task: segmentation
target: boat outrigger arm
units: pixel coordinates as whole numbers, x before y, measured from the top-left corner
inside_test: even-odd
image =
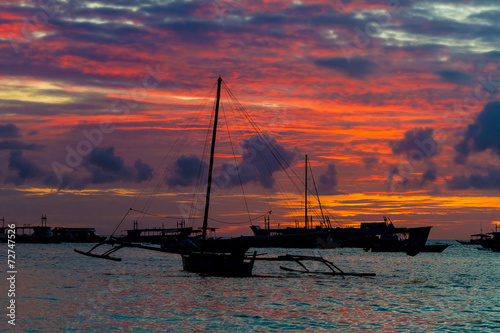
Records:
[[[257,257],[253,260],[273,261],[288,262],[294,262],[301,266],[303,270],[299,270],[286,267],[280,266],[280,269],[287,271],[308,274],[320,274],[324,275],[345,276],[358,276],[363,277],[376,276],[376,273],[365,273],[345,272],[339,268],[330,261],[323,258],[319,256],[314,256],[292,255],[285,255],[274,257]],[[325,265],[330,271],[310,271],[301,261],[310,261],[319,262]]]
[[[288,254],[274,257],[258,257],[255,252],[253,255],[244,257],[247,259],[258,261],[289,262],[294,262],[303,268],[301,270],[280,266],[280,269],[290,272],[309,274],[318,274],[336,276],[347,276],[370,277],[377,275],[374,273],[367,273],[345,272],[335,265],[334,263],[319,256],[314,256],[292,255]],[[117,261],[121,261],[121,258],[111,256],[111,254],[125,247],[139,248],[167,253],[178,253],[157,247],[140,244],[136,243],[126,242],[116,238],[110,237],[109,239],[97,244],[88,251],[87,252],[76,249],[74,249],[75,252],[86,256],[103,259]],[[322,263],[330,270],[327,271],[311,271],[301,262],[310,261]],[[105,244],[111,245],[112,248],[102,253],[103,254],[92,253],[93,250]],[[192,246],[196,246],[194,242]]]
[[[141,244],[128,242],[112,237],[97,244],[88,251],[83,251],[76,249],[74,249],[75,252],[83,255],[92,257],[97,258],[110,260],[117,261],[122,261],[122,258],[110,256],[113,253],[121,249],[126,247],[139,248],[161,252],[172,253],[171,251],[167,251],[161,248],[152,246],[148,246]],[[92,251],[101,246],[107,244],[113,247],[101,254],[92,253]]]

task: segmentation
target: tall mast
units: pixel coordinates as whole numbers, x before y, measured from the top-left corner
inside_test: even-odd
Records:
[[[308,220],[307,203],[307,193],[308,189],[307,178],[307,166],[308,156],[306,153],[305,158],[305,226],[306,230],[308,227]]]
[[[214,120],[213,133],[212,137],[210,159],[208,177],[208,182],[207,187],[205,208],[203,224],[202,231],[202,239],[205,240],[207,231],[209,206],[212,178],[215,147],[216,140],[216,136],[218,117],[220,98],[221,81],[223,81],[219,75],[217,89],[217,94],[215,112]]]

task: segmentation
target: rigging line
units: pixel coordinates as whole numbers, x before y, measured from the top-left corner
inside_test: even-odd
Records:
[[[235,104],[238,105],[245,116],[249,121],[254,128],[254,129],[258,134],[260,136],[266,138],[269,143],[271,143],[270,142],[266,135],[262,133],[262,132],[259,127],[253,120],[241,104],[234,95],[229,88],[225,84],[225,88],[229,91],[230,97],[235,99]],[[290,165],[276,149],[274,148],[276,152],[281,158],[287,166],[292,172],[299,181],[303,184],[303,182],[301,179],[295,172],[291,167]],[[282,169],[285,170],[285,169],[281,164],[277,158],[278,163],[279,162]],[[300,193],[300,188],[299,191]]]
[[[331,216],[336,223],[341,227],[343,227],[341,223],[336,220],[333,214],[329,212],[329,211],[325,206],[324,209],[326,211],[327,215]]]
[[[240,116],[238,117],[235,111],[236,107],[236,106],[233,100],[233,106],[231,109],[231,111],[235,120],[235,123],[237,127],[237,130],[241,137],[242,142],[245,138],[244,132],[241,127],[240,124],[242,122],[237,120],[239,119],[243,120],[244,119]],[[267,192],[266,192],[264,188],[261,187],[262,190],[266,199],[266,202],[270,211],[272,210],[272,208],[270,204],[270,199]],[[238,169],[238,175],[240,178],[240,184],[242,184],[241,177],[239,171],[239,167]],[[246,133],[249,130],[245,130]],[[233,150],[233,156],[235,155]],[[242,186],[242,190],[243,192],[243,188]]]
[[[201,110],[206,103],[209,95],[205,96],[205,97],[200,105],[188,122],[187,126],[188,130],[186,131],[182,131],[177,137],[175,143],[171,147],[167,154],[163,158],[160,164],[160,168],[156,170],[155,171],[152,179],[159,169],[164,165],[166,160],[174,148],[178,146],[177,153],[187,140],[188,135],[192,130],[191,128],[195,121],[199,118]],[[174,162],[166,164],[166,165],[161,178],[156,185],[149,198],[146,202],[143,209],[144,211],[148,209],[151,205],[154,198],[159,191],[160,188],[165,179],[168,172],[173,166]],[[138,201],[139,197],[137,197],[132,206]],[[213,91],[214,84],[212,88]]]
[[[273,148],[276,152],[277,151],[275,147],[269,143],[268,144],[269,140],[265,137],[264,138],[262,132],[258,127],[249,115],[234,96],[231,91],[226,84],[225,88],[228,95],[232,95],[231,99],[236,106],[239,105],[239,109],[241,113],[247,120],[253,129],[253,130],[265,145],[276,161],[284,171],[287,176],[295,187],[297,192],[301,193],[301,190],[297,186],[290,174],[286,170],[280,162],[280,161],[273,152]],[[281,193],[285,199],[285,203],[288,207],[289,210],[294,211],[294,215],[299,215],[297,212],[289,202],[290,200],[279,180],[275,180]],[[271,171],[270,165],[269,161],[263,153],[257,149],[265,164],[269,171]]]
[[[219,223],[226,224],[245,224],[252,221],[259,219],[271,213],[271,211],[270,211],[250,219],[246,221],[234,222],[228,222],[219,220],[212,218],[208,218],[211,220]]]
[[[194,224],[194,220],[193,216],[196,214],[198,203],[201,199],[201,189],[203,181],[203,177],[205,168],[204,161],[206,157],[206,153],[208,145],[208,142],[210,135],[211,124],[214,117],[215,109],[215,105],[216,101],[214,100],[211,110],[210,117],[208,123],[206,127],[206,131],[202,153],[200,157],[200,162],[198,167],[198,171],[195,184],[193,188],[193,192],[192,196],[191,205],[189,211],[189,218],[192,227]],[[210,93],[213,95],[213,88]]]
[[[132,209],[131,207],[123,217],[122,219],[114,230],[110,236],[110,238],[113,236],[123,222],[129,213]]]
[[[315,181],[314,175],[312,169],[310,162],[308,162],[308,164],[310,171],[311,177],[313,181],[313,183],[315,190],[318,202],[321,212],[322,221],[321,224],[326,223],[321,204],[319,195]]]
[[[273,156],[276,161],[280,166],[280,167],[291,181],[294,186],[300,194],[301,190],[293,180],[291,176],[286,169],[290,169],[295,175],[299,180],[299,178],[290,166],[289,164],[281,154],[271,142],[269,138],[263,133],[260,130],[246,112],[247,111],[243,110],[242,111],[247,119],[249,121],[259,137],[269,150],[269,151]],[[282,165],[282,160],[287,166],[287,168]],[[278,155],[280,156],[281,160],[276,156]]]
[[[275,160],[279,163],[281,168],[285,173],[292,183],[298,192],[301,193],[301,189],[299,188],[290,174],[287,170],[289,169],[301,183],[305,185],[304,183],[291,167],[290,165],[277,149],[271,143],[269,138],[260,130],[258,126],[240,104],[240,107],[242,112],[252,126],[254,130],[258,135],[269,150],[273,156]],[[278,154],[283,161],[287,166],[287,168],[283,167],[280,161],[281,160],[277,158],[276,154]],[[321,220],[321,216],[317,212],[317,211],[313,209],[314,214]],[[268,166],[269,163],[263,154],[262,156],[265,161]],[[282,192],[283,196],[289,200],[286,195],[284,189]],[[281,185],[279,181],[276,182]],[[314,195],[310,190],[308,191]]]
[[[223,85],[227,93],[241,112],[253,128],[254,132],[256,132],[258,136],[267,147],[267,148],[274,158],[280,165],[281,169],[285,171],[285,173],[295,187],[298,193],[301,193],[301,191],[296,184],[291,176],[283,166],[280,161],[276,156],[275,152],[280,156],[282,160],[286,162],[286,161],[276,149],[273,145],[270,144],[270,140],[264,135],[257,125],[239,102],[232,92],[226,84]],[[289,199],[284,189],[279,181],[277,181],[278,186],[282,195],[286,198],[285,202],[290,210],[294,211],[293,206],[288,203]],[[263,159],[266,164],[267,168],[270,169],[269,162],[265,156],[260,152]],[[293,170],[290,168],[297,178],[300,179]],[[288,167],[290,167],[287,162]],[[298,215],[297,213],[294,214]]]
[[[231,137],[230,130],[229,132],[228,120],[223,106],[221,102],[222,109],[222,113],[225,120],[226,127],[230,143],[234,161],[236,170],[238,175],[239,182],[242,192],[246,209],[249,217],[250,222],[251,220],[251,216],[250,214],[248,205],[245,194],[241,177],[236,159],[236,157],[233,144]]]
[[[196,211],[195,207],[197,207],[201,196],[201,188],[203,181],[203,174],[205,169],[204,164],[204,160],[206,157],[207,151],[209,144],[209,140],[211,132],[211,126],[213,119],[214,121],[215,113],[216,101],[215,99],[212,106],[212,110],[206,132],[203,151],[200,160],[200,166],[199,164],[197,179],[193,190],[193,194],[189,214],[189,220],[193,221],[192,217],[195,215]]]
[[[275,159],[280,165],[281,169],[283,169],[288,178],[290,179],[298,192],[300,193],[301,191],[293,180],[287,169],[288,168],[303,185],[304,183],[300,177],[294,171],[286,160],[276,148],[271,143],[269,137],[260,130],[258,126],[253,120],[228,87],[225,84],[225,89],[232,99],[234,104],[239,106],[242,113],[247,119],[252,126],[255,131],[272,154]],[[286,192],[282,189],[281,182],[277,181],[281,191],[285,198],[287,197]],[[283,167],[280,161],[276,156],[276,154],[280,156],[281,160],[286,164],[287,168]],[[323,215],[319,215],[315,209],[311,209],[314,213],[320,220]],[[266,163],[269,169],[269,163],[266,158],[262,156]],[[314,195],[311,190],[307,190],[312,194]]]
[[[177,138],[174,144],[172,145],[170,150],[163,160],[162,163],[171,155],[172,149],[173,151],[175,147],[175,151],[174,156],[178,156],[178,155],[182,148],[185,144],[189,135],[192,131],[193,124],[198,120],[202,112],[200,112],[208,100],[210,95],[206,95],[196,111],[190,119],[187,125],[187,130],[182,131],[182,132]],[[155,187],[150,197],[147,201],[143,207],[144,211],[148,210],[152,203],[154,198],[158,193],[169,172],[173,167],[176,161],[172,159],[168,164],[167,162],[161,178]],[[213,91],[213,85],[212,88]]]
[[[136,209],[130,208],[130,210],[146,215],[156,217],[168,219],[185,219],[184,217],[172,216],[161,215],[157,214],[149,213],[145,211],[138,210]]]
[[[212,218],[207,218],[212,221],[225,224],[244,224],[261,218],[266,215],[271,213],[270,211],[263,214],[253,218],[251,218],[248,220],[236,222],[229,222],[216,219]],[[179,220],[180,219],[185,219],[182,217],[174,216],[170,216],[155,214],[130,208],[129,210],[137,212],[145,215],[162,218],[167,219],[175,219]],[[200,217],[196,217],[194,218],[198,218]]]

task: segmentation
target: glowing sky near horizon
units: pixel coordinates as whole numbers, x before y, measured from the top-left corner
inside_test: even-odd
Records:
[[[201,114],[195,123],[188,122],[204,101],[209,111],[214,100],[205,101],[219,74],[262,130],[269,132],[290,159],[293,171],[303,176],[303,155],[308,153],[324,205],[340,225],[354,225],[366,221],[381,221],[386,214],[399,226],[434,225],[430,238],[453,239],[492,229],[500,220],[497,210],[500,185],[500,45],[500,5],[487,0],[453,1],[345,1],[246,1],[242,0],[192,1],[57,1],[4,1],[0,6],[0,194],[0,214],[8,221],[33,224],[45,213],[53,226],[95,226],[103,235],[111,232],[146,185],[149,177],[156,171],[152,183],[161,182],[161,161],[180,134],[188,131],[192,135],[179,155],[200,156],[210,113]],[[273,209],[272,222],[295,226],[304,200],[286,184],[287,178],[283,172],[273,172],[273,182],[257,173],[245,186],[252,217]],[[154,214],[179,215],[179,205],[189,201],[192,185],[183,173],[169,174],[150,209]],[[214,198],[213,218],[243,220],[249,216],[235,186]],[[213,224],[224,234],[250,234],[247,225]],[[231,160],[228,139],[221,137],[218,166]],[[142,226],[176,225],[172,222],[146,219]],[[246,132],[233,138],[237,146],[252,136]],[[287,192],[287,201],[277,197],[282,190]],[[132,226],[128,219],[123,229]]]

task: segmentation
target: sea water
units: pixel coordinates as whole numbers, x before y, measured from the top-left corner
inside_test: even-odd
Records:
[[[402,253],[374,253],[348,248],[322,250],[314,249],[257,249],[270,255],[284,254],[319,255],[332,261],[344,271],[377,273],[377,277],[337,277],[294,273],[280,270],[279,265],[300,269],[292,263],[256,262],[254,273],[257,277],[245,278],[206,277],[182,271],[180,256],[137,249],[125,249],[115,254],[123,258],[122,263],[86,257],[75,253],[72,248],[89,249],[91,244],[17,244],[16,249],[16,326],[7,323],[8,286],[4,277],[1,287],[3,315],[0,331],[51,332],[205,332],[209,331],[238,332],[328,331],[333,332],[500,332],[500,253],[478,250],[476,246],[466,246],[450,241],[451,246],[442,253],[422,253],[412,258]],[[313,270],[323,270],[322,264],[313,263],[308,266]]]

